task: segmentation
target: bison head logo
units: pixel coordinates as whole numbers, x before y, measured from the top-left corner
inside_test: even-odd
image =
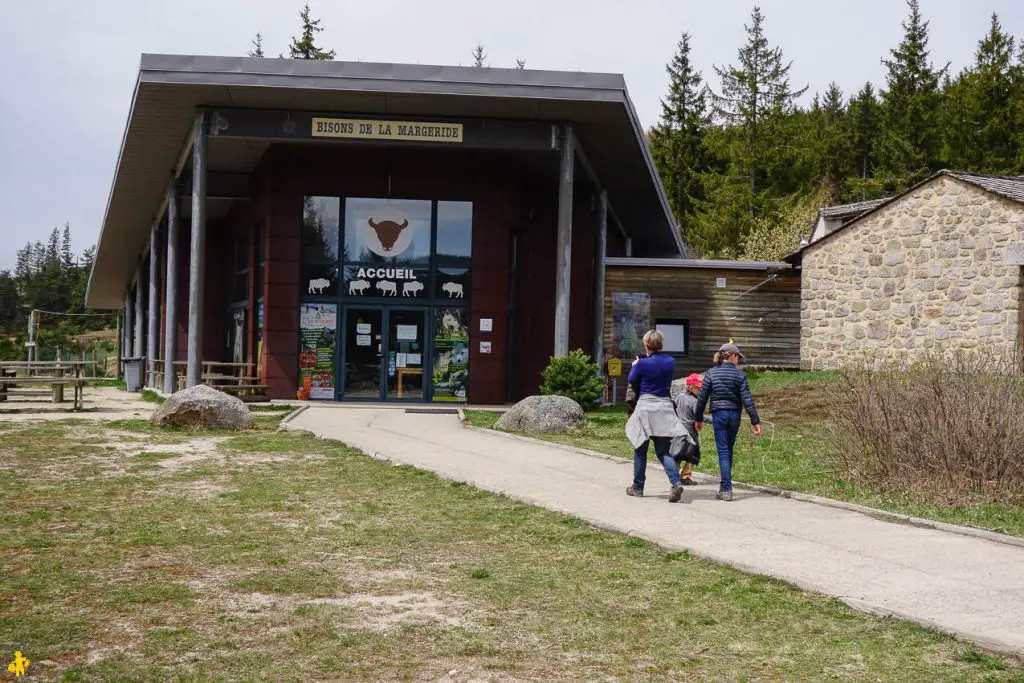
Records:
[[[384,220],[376,223],[372,216],[368,221],[368,225],[375,233],[379,241],[384,252],[391,252],[402,231],[408,227],[409,223],[408,219],[404,220],[401,224],[391,220]]]

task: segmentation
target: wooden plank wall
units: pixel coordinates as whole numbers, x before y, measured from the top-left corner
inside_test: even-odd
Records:
[[[771,277],[771,273],[761,270],[632,266],[609,265],[606,274],[605,319],[605,347],[611,346],[612,293],[647,293],[651,298],[652,325],[659,319],[683,319],[689,322],[689,354],[676,356],[676,376],[705,371],[711,365],[713,353],[731,337],[741,348],[749,365],[798,368],[800,361],[800,280],[798,274],[786,273],[777,275],[776,279],[747,294],[742,294]],[[726,288],[716,288],[716,278],[726,277]],[[620,399],[625,390],[624,382],[619,382]]]

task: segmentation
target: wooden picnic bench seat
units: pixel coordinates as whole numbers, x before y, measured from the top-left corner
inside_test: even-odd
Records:
[[[234,395],[246,402],[269,402],[270,398],[265,394],[270,385],[260,384],[239,384],[235,385],[226,385],[213,387],[227,394]]]
[[[8,400],[8,388],[14,386],[49,385],[51,389],[52,402],[59,403],[64,402],[64,387],[70,385],[73,389],[73,408],[78,409],[84,407],[84,386],[88,380],[83,377],[20,377],[16,378],[0,377],[0,402]]]

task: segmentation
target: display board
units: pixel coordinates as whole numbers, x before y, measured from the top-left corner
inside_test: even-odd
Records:
[[[313,303],[305,303],[300,306],[299,388],[309,390],[309,399],[335,399],[337,320],[337,304]]]
[[[608,352],[608,357],[630,359],[643,354],[642,337],[651,328],[650,307],[650,296],[646,293],[634,293],[612,292],[612,337]]]
[[[444,402],[466,402],[468,382],[469,341],[469,310],[462,308],[445,308],[437,307],[435,311],[433,381],[433,400]]]

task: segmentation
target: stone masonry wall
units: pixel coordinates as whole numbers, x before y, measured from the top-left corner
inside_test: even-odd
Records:
[[[861,362],[868,358],[903,362],[934,347],[990,350],[995,353],[1012,353],[1020,333],[1020,318],[1024,300],[1024,278],[1021,266],[1013,264],[1011,252],[1024,242],[1024,206],[949,177],[943,175],[805,251],[803,259],[801,309],[801,366],[806,369],[828,369]]]

